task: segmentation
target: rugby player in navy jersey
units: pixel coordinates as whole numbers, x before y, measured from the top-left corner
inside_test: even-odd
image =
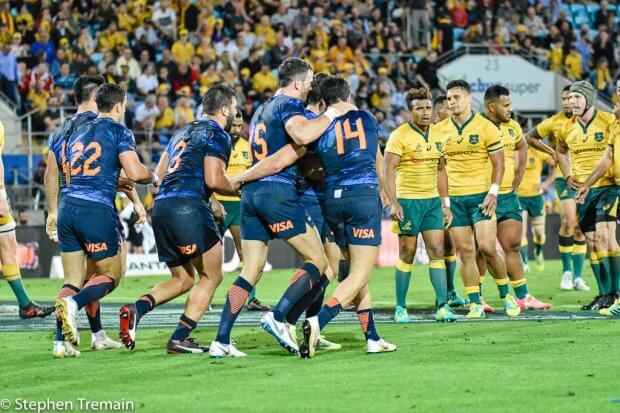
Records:
[[[83,74],[73,85],[74,96],[77,106],[77,113],[72,117],[64,121],[50,136],[48,159],[44,182],[48,211],[46,230],[52,240],[57,241],[57,230],[56,225],[59,188],[65,187],[65,176],[61,173],[63,166],[65,139],[80,125],[97,117],[97,108],[95,100],[95,93],[98,87],[105,84],[105,79],[100,75],[92,76]],[[91,348],[98,350],[112,349],[121,347],[120,343],[110,339],[102,328],[100,313],[100,304],[98,300],[84,306],[91,330]],[[81,353],[63,338],[60,322],[57,318],[56,333],[53,350],[54,358],[75,357]],[[145,219],[146,213],[135,189],[135,185],[131,180],[126,179],[119,179],[119,190],[123,190],[133,202],[136,213],[139,217],[139,221]],[[79,269],[68,273],[64,278],[64,282],[56,298],[75,295],[83,285],[84,278],[72,279],[71,275],[79,275]],[[123,263],[123,270],[127,250],[125,244],[121,242],[121,252]],[[92,266],[87,264],[86,269],[86,277],[92,275]],[[83,262],[81,268],[85,268]]]
[[[223,310],[217,336],[210,346],[211,357],[245,356],[241,351],[231,351],[230,333],[235,320],[254,285],[259,281],[267,256],[269,239],[276,238],[285,240],[304,260],[303,266],[295,272],[285,293],[277,304],[261,321],[261,327],[274,336],[279,344],[292,354],[296,354],[298,350],[296,343],[291,339],[285,321],[286,314],[319,280],[322,274],[330,271],[319,235],[306,220],[305,211],[295,186],[297,167],[293,164],[279,172],[250,183],[243,188],[241,200],[242,212],[242,249],[244,253],[244,266],[240,275],[229,289],[225,306]],[[257,109],[251,121],[250,130],[251,155],[254,164],[292,143],[302,145],[314,141],[324,132],[335,117],[347,111],[351,105],[344,103],[329,108],[324,114],[312,119],[306,118],[304,103],[311,86],[313,71],[306,61],[296,58],[288,58],[279,67],[279,88],[275,95]]]
[[[208,350],[189,337],[203,314],[208,309],[214,293],[222,280],[222,245],[219,231],[207,202],[214,191],[226,195],[234,195],[239,192],[232,187],[225,174],[231,151],[232,141],[227,132],[231,128],[237,109],[234,91],[227,85],[216,85],[208,90],[201,101],[205,119],[190,123],[176,132],[170,141],[157,167],[156,174],[164,177],[156,197],[152,217],[159,259],[167,264],[172,274],[172,278],[155,286],[149,293],[142,296],[133,304],[123,306],[120,310],[120,337],[127,348],[133,349],[136,341],[136,329],[140,318],[157,306],[190,291],[183,314],[180,318],[178,325],[167,344],[168,354],[191,353],[201,353]],[[194,275],[197,271],[199,280],[194,284]]]
[[[395,351],[397,347],[380,338],[375,328],[368,285],[381,240],[381,225],[382,205],[380,185],[381,155],[378,149],[378,124],[373,115],[364,110],[353,110],[335,119],[314,147],[324,166],[326,181],[326,218],[338,244],[349,258],[349,274],[336,288],[331,297],[316,316],[307,319],[302,323],[303,341],[299,349],[302,358],[313,358],[318,334],[347,304],[354,303],[367,341],[367,353],[374,353]],[[320,84],[320,95],[327,105],[347,101],[350,95],[348,83],[344,79],[333,77]]]
[[[58,237],[65,276],[81,285],[85,277],[83,265],[85,255],[92,265],[93,275],[79,292],[71,297],[59,297],[56,302],[57,315],[61,322],[65,340],[77,346],[80,339],[77,326],[77,314],[78,310],[110,293],[118,284],[123,272],[119,250],[121,241],[118,218],[114,204],[121,167],[129,179],[137,183],[159,183],[159,179],[141,164],[135,151],[135,140],[132,132],[121,123],[126,109],[126,95],[124,90],[116,85],[105,84],[98,88],[95,98],[99,116],[80,125],[69,135],[64,137],[66,143],[61,154],[66,161],[65,184],[61,191],[61,199],[57,215]]]

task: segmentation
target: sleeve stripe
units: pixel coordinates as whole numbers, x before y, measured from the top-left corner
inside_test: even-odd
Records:
[[[493,149],[488,149],[488,153],[491,154],[497,153],[498,152],[503,151],[503,147],[499,147],[501,148]]]

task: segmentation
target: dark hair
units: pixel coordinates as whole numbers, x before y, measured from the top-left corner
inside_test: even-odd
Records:
[[[308,71],[312,69],[310,65],[305,61],[301,59],[297,58],[288,58],[279,66],[278,70],[279,88],[285,87],[289,85],[294,81],[304,79]]]
[[[569,84],[565,85],[562,89],[563,94],[565,92],[570,91],[571,84]]]
[[[464,80],[460,79],[456,80],[453,80],[448,83],[445,90],[449,90],[455,88],[460,88],[464,90],[469,94],[471,93],[471,88],[468,82]]]
[[[441,96],[436,97],[433,102],[433,107],[435,107],[441,105],[446,101],[447,101],[447,96],[443,95],[439,95]]]
[[[406,94],[405,98],[411,108],[414,100],[432,100],[432,96],[429,90],[425,87],[421,87],[417,88],[413,88],[409,90]]]
[[[324,80],[321,84],[319,90],[320,95],[325,102],[327,106],[329,106],[340,101],[346,101],[350,94],[350,88],[348,82],[344,79],[336,76],[332,76]]]
[[[115,105],[124,101],[125,97],[125,90],[121,87],[115,84],[105,84],[100,86],[96,93],[96,101],[98,108],[99,112],[107,113],[111,111]]]
[[[239,109],[238,107],[235,115],[235,119],[239,119],[243,120],[243,113],[240,108]]]
[[[484,95],[484,102],[485,104],[498,99],[502,96],[509,96],[510,94],[509,90],[505,87],[501,85],[491,85],[485,92]]]
[[[317,104],[321,101],[320,88],[321,84],[327,79],[329,78],[329,75],[325,73],[319,73],[314,75],[311,86],[311,90],[308,94],[306,104],[311,105]]]
[[[75,82],[73,86],[74,99],[77,105],[79,105],[89,100],[91,96],[96,89],[107,82],[102,75],[81,75]]]
[[[224,84],[219,84],[209,88],[203,97],[202,102],[204,113],[212,115],[216,114],[218,110],[225,106],[230,106],[235,96],[233,89],[229,86]]]

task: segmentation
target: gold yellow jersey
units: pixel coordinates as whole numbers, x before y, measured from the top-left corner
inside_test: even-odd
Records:
[[[436,125],[444,141],[444,153],[448,177],[449,195],[453,196],[470,195],[478,194],[487,192],[491,183],[491,178],[488,172],[489,166],[489,155],[503,150],[501,132],[498,126],[476,112],[460,128],[450,116]]]
[[[501,123],[499,126],[502,133],[502,139],[504,151],[504,157],[505,161],[504,166],[504,173],[498,194],[504,194],[511,193],[513,190],[512,186],[516,173],[516,155],[515,151],[516,145],[524,140],[522,129],[518,122],[511,118],[508,122]]]
[[[250,168],[252,164],[249,153],[250,147],[249,142],[245,139],[241,137],[237,141],[233,143],[227,168],[225,173],[228,177],[232,177],[241,173]],[[239,197],[216,194],[216,199],[220,201],[240,201]]]
[[[561,111],[544,120],[536,126],[536,130],[539,136],[543,138],[548,138],[552,147],[555,149],[559,135],[561,134],[566,123],[572,119],[568,117]],[[559,165],[556,165],[556,177],[563,177],[563,175]]]
[[[541,183],[541,178],[543,167],[545,163],[550,163],[551,157],[545,153],[530,147],[528,150],[528,155],[524,175],[521,183],[518,188],[518,195],[521,197],[530,197],[542,194]]]
[[[400,156],[401,158],[396,170],[396,190],[398,198],[413,199],[426,199],[438,196],[437,174],[439,161],[443,154],[443,139],[435,125],[431,125],[425,133],[412,123],[408,122],[401,125],[392,132],[386,145],[385,151]]]
[[[596,110],[590,121],[586,124],[582,124],[580,120],[575,117],[565,125],[563,130],[559,137],[558,144],[568,149],[571,159],[571,172],[577,182],[584,182],[598,164],[604,153],[609,140],[610,128],[615,121],[615,116],[611,113]],[[611,169],[592,186],[595,187],[614,185],[614,180],[613,172]]]
[[[613,164],[612,168],[615,180],[616,185],[620,185],[620,122],[616,121],[611,125],[610,130],[608,144],[612,148],[613,152]]]

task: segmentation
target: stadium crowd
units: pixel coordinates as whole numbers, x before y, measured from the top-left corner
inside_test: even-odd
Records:
[[[155,145],[154,158],[176,129],[195,119],[199,112],[199,98],[209,86],[221,82],[233,84],[246,121],[260,103],[272,95],[277,85],[276,68],[286,57],[295,56],[309,60],[317,72],[325,71],[346,77],[359,107],[372,109],[381,125],[381,138],[385,141],[393,129],[408,118],[404,93],[417,81],[437,92],[440,83],[435,72],[438,55],[451,50],[461,42],[487,45],[492,53],[508,53],[518,50],[538,63],[573,79],[590,79],[602,95],[612,96],[612,81],[619,57],[613,46],[618,40],[616,5],[603,0],[600,4],[566,4],[559,0],[468,0],[450,0],[430,2],[426,0],[301,0],[159,1],[135,0],[120,2],[111,0],[35,1],[1,1],[0,5],[0,81],[3,93],[24,113],[34,110],[33,129],[42,133],[53,131],[61,121],[63,107],[74,106],[70,90],[76,78],[83,73],[103,73],[108,82],[119,84],[129,91],[129,108],[126,122],[142,143],[152,134]]]

